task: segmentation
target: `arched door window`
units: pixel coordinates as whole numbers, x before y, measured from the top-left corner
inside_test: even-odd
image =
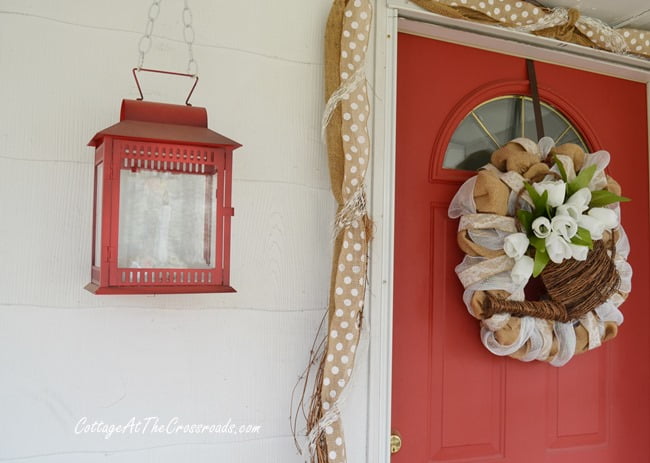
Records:
[[[523,137],[537,140],[533,105],[531,97],[519,95],[508,95],[486,101],[475,107],[463,120],[455,131],[447,148],[442,168],[473,171],[488,163],[492,152],[514,138]],[[542,101],[541,110],[545,134],[553,138],[557,145],[570,142],[577,144],[587,151],[586,143],[576,127],[562,114],[555,108]]]

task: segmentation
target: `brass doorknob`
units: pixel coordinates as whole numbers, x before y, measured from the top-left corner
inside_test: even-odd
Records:
[[[393,433],[390,437],[390,448],[391,454],[395,454],[395,453],[399,452],[402,446],[402,440],[398,433]]]

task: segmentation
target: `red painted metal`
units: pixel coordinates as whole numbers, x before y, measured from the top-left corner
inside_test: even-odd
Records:
[[[207,114],[204,108],[131,100],[123,100],[121,110],[121,117],[120,122],[97,133],[89,142],[89,146],[97,146],[106,136],[115,139],[126,139],[134,141],[162,141],[187,145],[218,147],[228,146],[234,149],[242,145],[222,135],[207,128]]]
[[[460,185],[472,173],[441,168],[444,154],[452,132],[472,107],[485,100],[506,94],[526,92],[526,60],[400,33],[398,40],[394,313],[392,428],[402,436],[402,451],[392,456],[393,463],[471,462],[494,463],[598,463],[647,461],[650,450],[650,404],[648,392],[650,377],[650,313],[647,309],[650,287],[646,284],[650,270],[646,93],[645,85],[544,63],[536,63],[541,98],[557,107],[578,127],[593,150],[606,149],[613,155],[609,170],[633,201],[622,205],[623,219],[633,249],[629,260],[634,269],[633,291],[621,309],[626,317],[617,338],[594,351],[578,356],[560,370],[540,362],[525,363],[492,355],[480,343],[478,322],[467,313],[454,269],[463,257],[456,244],[457,222],[447,218],[447,206]]]
[[[93,262],[91,270],[91,282],[85,288],[96,294],[143,294],[221,292],[233,292],[229,279],[231,231],[230,222],[233,211],[231,202],[232,152],[241,145],[207,128],[207,113],[204,108],[129,100],[123,100],[120,122],[97,133],[88,144],[95,147],[95,184],[102,186],[100,192],[97,187],[94,202],[96,211],[101,204],[101,217],[93,213]],[[119,266],[118,252],[120,239],[120,200],[122,171],[154,171],[178,174],[203,176],[206,180],[205,205],[214,204],[216,230],[212,228],[212,214],[206,205],[202,240],[204,258],[213,264],[207,268],[135,268]],[[100,165],[103,173],[100,184],[97,177]],[[99,226],[101,243],[96,245]],[[98,260],[95,255],[97,248],[101,254]],[[211,259],[213,246],[216,255]]]

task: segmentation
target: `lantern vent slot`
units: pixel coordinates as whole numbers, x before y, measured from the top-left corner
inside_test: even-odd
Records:
[[[123,286],[169,286],[177,284],[202,285],[213,284],[216,280],[213,271],[190,271],[171,269],[162,270],[156,269],[141,269],[135,270],[123,269],[119,269],[120,283]]]
[[[126,169],[134,169],[138,168],[185,173],[203,174],[214,173],[217,169],[216,159],[217,159],[216,153],[212,150],[199,150],[192,148],[181,148],[171,145],[156,145],[136,146],[124,144],[121,153],[121,158],[120,165]]]

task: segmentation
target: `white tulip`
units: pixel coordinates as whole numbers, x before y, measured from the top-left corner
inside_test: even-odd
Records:
[[[567,241],[569,241],[576,235],[578,227],[577,221],[568,215],[556,215],[551,221],[551,226],[552,232],[559,234],[563,238]]]
[[[562,205],[557,207],[555,212],[557,216],[567,216],[577,221],[583,211],[571,205],[567,204]]]
[[[592,196],[590,189],[586,187],[582,188],[573,194],[567,201],[564,205],[571,206],[577,210],[581,213],[587,210]]]
[[[516,261],[511,271],[511,277],[514,283],[518,285],[521,285],[526,283],[533,273],[534,261],[531,257],[527,256],[523,256]]]
[[[568,242],[558,234],[552,232],[545,240],[546,250],[549,256],[550,260],[557,264],[561,263],[564,259],[568,259],[572,257],[572,250]]]
[[[588,215],[601,222],[606,229],[613,229],[619,225],[619,220],[617,215],[615,211],[611,209],[607,208],[600,207],[596,207],[589,210]]]
[[[525,233],[513,233],[504,238],[504,250],[507,256],[515,259],[519,259],[524,255],[528,248],[529,244],[529,240]]]
[[[533,183],[534,188],[541,196],[545,190],[548,192],[548,199],[547,204],[552,207],[556,207],[562,205],[564,202],[566,190],[566,184],[561,180],[546,180],[538,183]]]
[[[588,253],[590,249],[586,246],[571,244],[570,245],[573,259],[580,261],[585,261],[587,258]]]
[[[545,238],[549,236],[551,232],[551,223],[549,219],[542,216],[535,219],[532,224],[532,228],[535,235],[539,238]]]
[[[578,226],[583,228],[589,231],[592,240],[597,240],[602,239],[605,228],[604,224],[599,220],[589,215],[581,215],[578,219]]]

